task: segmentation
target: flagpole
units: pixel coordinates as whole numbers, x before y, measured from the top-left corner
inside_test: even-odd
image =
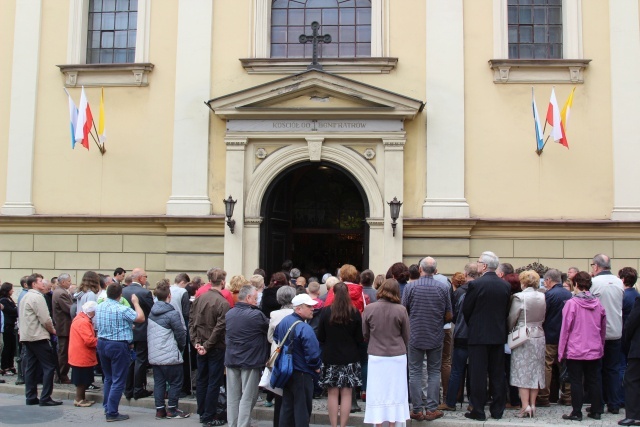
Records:
[[[93,134],[94,133],[89,132],[89,134],[92,138],[98,148],[101,153],[102,153],[102,148],[98,143],[98,142]]]
[[[545,141],[540,151],[541,153],[542,151],[546,145],[546,144],[548,140],[551,135],[549,135],[545,140]]]
[[[104,155],[106,151],[106,150],[104,147],[104,145],[100,145],[94,136],[91,134],[102,155]],[[98,138],[99,140],[99,135],[96,126],[92,116],[92,122],[94,131]]]

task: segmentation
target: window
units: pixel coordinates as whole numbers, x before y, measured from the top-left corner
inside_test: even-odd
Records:
[[[69,27],[66,65],[57,65],[65,76],[65,86],[70,87],[132,86],[143,87],[148,85],[148,75],[153,69],[154,65],[149,62],[149,41],[151,0],[69,0]]]
[[[109,63],[134,63],[137,31],[138,0],[90,0],[88,18],[88,23],[86,63],[90,64]]]
[[[510,59],[559,59],[563,57],[563,35],[562,0],[508,0],[508,55]]]
[[[583,57],[582,14],[582,0],[493,0],[493,23],[494,35],[493,58],[488,61],[493,72],[494,83],[583,83],[585,69],[592,60]]]
[[[371,23],[372,9],[371,0],[272,0],[271,15],[271,58],[312,58],[312,43],[301,44],[298,37],[303,34],[311,35],[311,23],[315,21],[320,24],[320,35],[329,34],[332,38],[332,42],[328,44],[320,43],[318,47],[318,58],[340,58],[371,57],[372,28]]]

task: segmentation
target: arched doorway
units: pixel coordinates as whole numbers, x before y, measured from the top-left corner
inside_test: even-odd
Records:
[[[364,191],[352,175],[342,168],[334,164],[326,162],[303,162],[289,168],[270,184],[264,196],[261,208],[262,221],[260,236],[260,263],[267,271],[268,275],[281,269],[282,262],[286,259],[291,259],[296,267],[300,269],[303,275],[321,277],[326,271],[335,274],[335,270],[345,263],[353,264],[360,270],[368,267],[368,255],[369,227],[365,220],[369,214],[369,208]]]

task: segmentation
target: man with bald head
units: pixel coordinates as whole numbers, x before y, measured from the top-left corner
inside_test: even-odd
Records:
[[[128,400],[132,398],[136,399],[152,396],[153,392],[145,389],[146,381],[146,372],[149,365],[148,360],[147,331],[147,325],[149,314],[154,303],[153,297],[150,291],[146,289],[147,281],[147,274],[145,270],[141,268],[136,268],[131,272],[132,283],[122,290],[122,295],[129,303],[133,307],[132,295],[136,295],[144,315],[144,320],[139,323],[134,323],[133,338],[134,348],[136,355],[136,359],[130,365],[125,390],[125,396]]]
[[[420,262],[419,266],[421,278],[406,285],[402,298],[402,303],[405,307],[409,315],[410,325],[410,335],[408,352],[409,384],[412,406],[411,419],[419,421],[427,420],[431,421],[444,415],[438,408],[444,333],[443,324],[451,321],[452,311],[449,286],[433,278],[437,271],[437,261],[431,257],[425,257]],[[424,401],[422,388],[424,372],[423,362],[426,358],[427,384],[426,402]]]
[[[624,293],[624,286],[621,280],[611,273],[611,260],[606,254],[598,254],[592,258],[591,264],[592,286],[590,290],[592,295],[599,299],[606,312],[606,330],[604,355],[601,361],[601,373],[603,393],[610,413],[618,414],[620,408],[623,403],[622,386],[619,376],[619,369],[622,349],[621,345],[622,329],[622,312]]]

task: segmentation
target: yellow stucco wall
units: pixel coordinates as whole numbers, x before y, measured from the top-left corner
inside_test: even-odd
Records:
[[[587,0],[582,3],[584,56],[593,60],[585,72],[585,83],[577,86],[568,132],[570,150],[550,142],[541,157],[535,154],[530,101],[531,84],[495,85],[487,61],[493,57],[493,0],[468,0],[464,1],[465,120],[465,194],[474,218],[501,218],[608,219],[613,205],[608,2]],[[107,154],[101,157],[92,141],[90,153],[81,148],[70,149],[66,96],[62,90],[64,79],[56,65],[65,63],[67,55],[68,2],[43,2],[42,32],[37,113],[33,200],[39,214],[142,215],[164,214],[171,189],[176,43],[178,2],[152,2],[149,60],[156,66],[149,76],[148,88],[106,88]],[[400,58],[397,67],[389,74],[348,75],[347,77],[428,102],[425,81],[425,2],[421,0],[389,1],[388,55]],[[202,92],[203,101],[273,80],[282,75],[249,75],[237,59],[250,56],[253,19],[252,2],[213,2],[212,77],[211,93]],[[404,217],[421,217],[426,188],[425,112],[406,124]],[[15,0],[0,1],[0,104],[0,169],[6,170]],[[224,212],[225,168],[224,121],[211,114],[209,192],[215,214]],[[551,85],[534,84],[540,115],[545,113]],[[100,88],[86,88],[96,118],[98,113]],[[564,104],[572,85],[558,83],[555,87],[560,105]],[[0,203],[5,201],[6,175],[0,174]],[[78,103],[81,89],[68,89]],[[463,166],[451,164],[451,173],[455,173]],[[180,166],[189,174],[189,165]]]
[[[472,217],[497,218],[578,218],[606,219],[610,217],[613,204],[613,194],[610,88],[608,8],[607,2],[587,1],[582,3],[584,57],[593,60],[585,72],[585,83],[577,86],[567,131],[570,150],[549,141],[541,156],[536,156],[531,101],[531,87],[535,87],[536,99],[542,122],[545,116],[552,84],[494,84],[491,70],[486,62],[493,56],[493,36],[491,0],[477,1],[465,1],[465,118],[466,172],[465,190]],[[560,109],[564,105],[573,84],[556,84],[555,89]]]
[[[33,199],[38,213],[61,214],[122,215],[163,214],[171,191],[173,108],[175,73],[176,25],[177,5],[173,2],[154,2],[151,11],[152,30],[150,34],[150,61],[157,67],[149,74],[149,87],[105,87],[106,128],[107,132],[106,155],[102,157],[91,139],[89,153],[79,145],[71,151],[68,123],[69,119],[66,96],[63,91],[64,76],[55,65],[65,63],[67,55],[66,24],[69,19],[68,2],[43,2],[42,30],[34,171],[34,186]],[[100,98],[100,88],[85,88],[97,126]],[[81,89],[70,87],[69,91],[78,106]]]

